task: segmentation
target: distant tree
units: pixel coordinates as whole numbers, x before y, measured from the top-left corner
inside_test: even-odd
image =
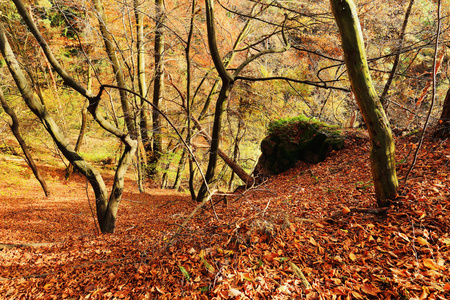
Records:
[[[386,110],[387,106],[387,96],[393,80],[396,74],[400,59],[400,56],[404,41],[406,32],[406,28],[408,24],[409,18],[411,14],[413,3],[414,5],[414,0],[410,0],[404,19],[399,38],[398,44],[394,58],[394,60],[391,71],[385,85],[382,93],[381,94],[380,99],[381,103]]]
[[[331,0],[331,7],[340,32],[347,70],[355,97],[360,109],[369,132],[372,146],[370,159],[371,161],[372,173],[377,201],[379,207],[388,206],[393,198],[397,195],[398,181],[396,173],[395,154],[395,145],[389,123],[374,88],[369,71],[360,24],[357,14],[355,5],[352,0]]]
[[[163,0],[155,0],[155,30],[154,53],[155,75],[153,85],[153,107],[159,108],[163,99],[164,91],[164,57],[165,49],[164,45],[165,41],[165,22],[166,16],[164,2]],[[152,155],[149,160],[150,166],[150,175],[153,176],[157,174],[157,166],[162,154],[162,127],[161,116],[157,110],[153,110],[152,116],[153,132],[153,136]]]

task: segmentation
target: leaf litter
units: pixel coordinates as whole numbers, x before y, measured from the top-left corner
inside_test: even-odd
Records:
[[[1,179],[0,226],[0,294],[5,299],[450,299],[450,238],[449,234],[450,184],[450,142],[426,140],[420,152],[419,159],[405,187],[402,180],[412,160],[413,137],[397,138],[397,167],[400,185],[399,196],[388,210],[377,210],[370,173],[369,152],[370,146],[367,138],[348,138],[346,148],[315,165],[300,163],[294,168],[240,194],[213,196],[214,212],[208,203],[186,224],[177,237],[173,235],[197,205],[186,195],[167,190],[147,189],[146,193],[138,193],[135,183],[129,177],[119,211],[116,234],[97,235],[92,214],[93,196],[82,177],[75,175],[68,181],[63,180],[64,170],[43,166],[45,175],[54,179],[50,185],[53,193],[50,198],[42,198],[38,184],[30,177],[11,184],[3,174]],[[27,185],[26,191],[19,193],[20,185]]]

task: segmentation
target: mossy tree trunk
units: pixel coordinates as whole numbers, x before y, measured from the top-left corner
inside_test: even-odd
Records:
[[[398,182],[396,173],[395,156],[395,146],[388,120],[380,101],[379,101],[373,85],[369,71],[360,24],[356,11],[355,5],[352,0],[330,0],[333,13],[338,26],[341,37],[347,71],[351,82],[352,88],[364,119],[369,131],[372,146],[370,159],[371,161],[372,173],[378,206],[381,207],[389,205],[389,199],[393,199],[397,195]]]

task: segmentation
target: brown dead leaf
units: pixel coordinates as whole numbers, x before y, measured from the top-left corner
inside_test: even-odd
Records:
[[[423,262],[424,266],[430,269],[435,270],[439,270],[440,268],[440,266],[435,263],[434,260],[427,258],[423,260]]]
[[[367,294],[374,296],[376,296],[382,291],[377,287],[369,283],[366,283],[362,285],[361,290],[362,291]]]
[[[443,289],[448,292],[450,291],[450,283],[447,282],[444,286]]]
[[[351,293],[353,296],[354,297],[357,299],[366,299],[366,297],[365,297],[361,294],[355,291],[351,291]]]
[[[343,214],[345,215],[351,212],[350,208],[349,208],[346,206],[344,206],[342,210]]]
[[[316,241],[315,241],[313,237],[311,237],[310,236],[309,241],[313,246],[317,246],[318,245]]]
[[[420,236],[416,239],[418,243],[422,246],[427,246],[428,244],[428,242],[422,237]]]

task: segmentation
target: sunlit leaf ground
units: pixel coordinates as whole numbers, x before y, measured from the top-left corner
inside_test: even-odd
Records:
[[[174,233],[196,206],[186,195],[167,190],[148,189],[140,195],[130,175],[120,207],[116,233],[112,235],[97,235],[93,216],[94,200],[85,180],[76,174],[67,182],[61,167],[40,164],[53,194],[47,200],[29,171],[17,157],[0,155],[0,290],[1,299],[450,299],[450,141],[425,141],[417,163],[405,187],[402,180],[413,158],[414,137],[397,138],[398,171],[401,187],[397,202],[384,214],[356,212],[354,208],[376,208],[376,203],[370,175],[369,152],[370,146],[366,138],[361,138],[350,137],[344,150],[333,154],[325,162],[314,165],[299,164],[294,168],[241,195],[214,197],[215,211],[208,204],[185,226],[181,234],[169,245]],[[109,184],[113,176],[110,172],[106,177]]]

